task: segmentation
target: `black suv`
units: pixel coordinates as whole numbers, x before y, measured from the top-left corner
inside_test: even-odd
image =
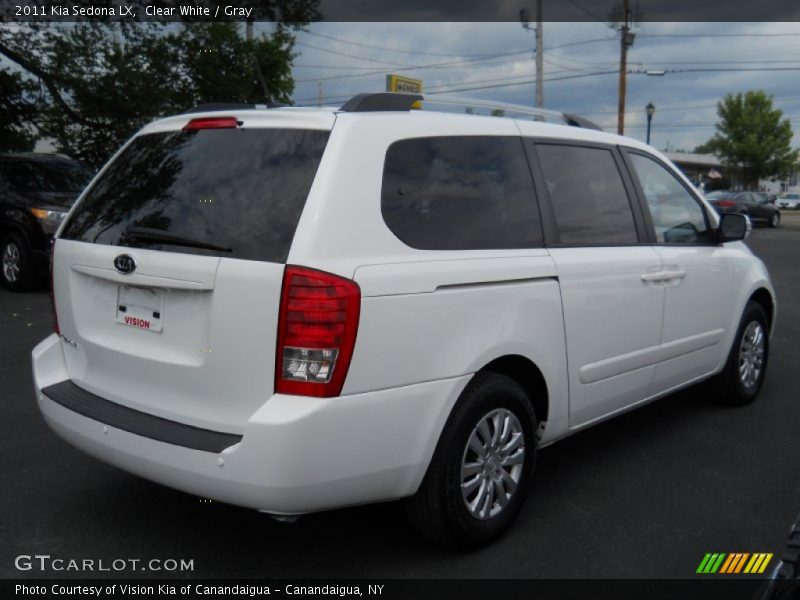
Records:
[[[755,192],[741,191],[737,192],[729,191],[715,191],[704,195],[706,200],[714,207],[719,214],[728,213],[740,213],[749,216],[754,225],[758,223],[774,228],[779,225],[781,217],[780,211],[770,200],[768,195]]]
[[[27,289],[35,283],[37,274],[47,269],[51,238],[69,209],[91,177],[91,171],[80,163],[59,155],[49,154],[26,153],[22,154],[0,154],[0,259],[2,263],[0,278],[9,289],[17,291]]]

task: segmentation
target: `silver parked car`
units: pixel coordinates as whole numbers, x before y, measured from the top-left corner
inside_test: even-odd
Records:
[[[800,193],[784,193],[779,196],[776,201],[776,206],[780,209],[796,210],[800,210]]]

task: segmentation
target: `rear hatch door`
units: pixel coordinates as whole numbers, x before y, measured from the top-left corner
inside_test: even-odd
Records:
[[[250,127],[251,119],[236,116],[234,127],[157,131],[137,136],[97,178],[68,219],[56,243],[54,259],[55,304],[70,378],[79,386],[109,400],[168,419],[219,431],[242,432],[247,419],[273,392],[277,321],[283,271],[295,230],[327,142],[330,124],[314,123],[316,128],[283,127],[280,120]]]

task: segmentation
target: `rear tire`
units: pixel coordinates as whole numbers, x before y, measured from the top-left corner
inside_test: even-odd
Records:
[[[768,363],[769,347],[769,331],[767,318],[763,307],[757,302],[749,301],[745,309],[724,369],[711,382],[714,398],[717,403],[729,406],[741,406],[751,403],[757,396],[763,383]]]
[[[0,278],[5,286],[11,291],[22,291],[30,289],[35,281],[35,271],[30,248],[24,237],[17,233],[12,232],[5,235],[0,243]]]
[[[778,227],[779,224],[781,219],[780,217],[780,213],[779,212],[775,212],[770,218],[768,225],[770,228],[774,228]]]
[[[537,446],[537,422],[532,405],[524,389],[510,377],[494,373],[478,372],[462,393],[445,426],[424,479],[417,493],[406,502],[411,523],[427,538],[453,548],[470,549],[485,545],[502,535],[512,524],[524,504],[533,470]]]

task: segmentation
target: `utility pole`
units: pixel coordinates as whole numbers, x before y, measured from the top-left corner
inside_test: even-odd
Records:
[[[323,93],[322,80],[318,81],[318,107],[322,107],[323,105]]]
[[[536,84],[536,108],[543,108],[543,33],[542,0],[537,0],[536,13],[536,18],[537,24],[535,32],[535,40]]]
[[[526,9],[520,10],[520,20],[524,29],[529,30],[533,30],[535,34],[535,50],[534,54],[535,62],[535,105],[538,109],[543,107],[543,25],[542,0],[537,0],[536,9],[536,28],[530,26]]]
[[[618,89],[618,127],[617,131],[619,135],[624,135],[624,121],[625,115],[626,91],[627,50],[633,44],[635,35],[631,30],[634,25],[634,12],[630,7],[630,0],[622,0],[622,4],[617,6],[612,10],[611,17],[612,27],[618,29],[620,34],[620,65]],[[636,15],[638,19],[639,10],[637,5]]]

